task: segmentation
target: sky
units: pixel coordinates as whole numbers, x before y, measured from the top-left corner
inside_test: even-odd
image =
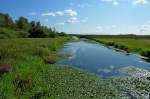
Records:
[[[32,20],[39,21],[44,25],[48,26],[49,27],[55,27],[59,31],[63,31],[67,33],[82,34],[127,34],[150,35],[150,0],[0,0],[0,12],[3,13],[8,13],[13,19],[17,19],[21,16],[27,17],[30,21]]]

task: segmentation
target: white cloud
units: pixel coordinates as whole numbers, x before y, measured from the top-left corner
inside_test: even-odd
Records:
[[[64,10],[63,14],[64,12],[64,15],[69,16],[77,16],[77,12],[72,10],[73,9],[66,9],[68,10]]]
[[[105,2],[112,3],[114,5],[118,5],[119,4],[118,0],[102,0],[100,1]]]
[[[131,0],[132,4],[135,5],[144,5],[148,3],[150,1],[146,0]],[[114,5],[119,5],[119,0],[101,0],[101,2],[112,3]]]
[[[38,14],[35,12],[31,12],[30,15],[35,16]]]
[[[134,0],[133,3],[133,5],[144,5],[148,3],[148,0]]]
[[[117,1],[113,1],[113,5],[118,5],[120,3]]]
[[[58,11],[54,13],[56,14],[54,15],[60,16],[64,16],[64,13],[62,11]]]
[[[56,23],[56,25],[61,26],[63,26],[68,23],[70,24],[79,23],[79,21],[77,17],[70,17],[66,22],[62,22]]]
[[[79,21],[76,17],[72,17],[68,19],[67,22],[68,23],[73,23],[71,24],[75,23],[79,23]]]
[[[56,25],[63,26],[66,24],[63,22],[59,22],[61,23],[56,23]]]
[[[43,13],[40,15],[45,16],[69,16],[74,17],[72,16],[77,16],[77,12],[71,9],[67,9],[63,11],[49,12]]]
[[[42,16],[55,16],[57,15],[53,12],[45,12],[47,13],[43,13]]]

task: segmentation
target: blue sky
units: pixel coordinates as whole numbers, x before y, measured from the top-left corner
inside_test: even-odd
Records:
[[[19,18],[17,17],[23,16],[27,17],[29,20],[33,20],[40,21],[41,23],[50,27],[54,27],[55,26],[59,31],[63,31],[68,33],[85,34],[128,34],[132,33],[137,34],[149,34],[150,36],[150,0],[0,0],[0,12],[9,14],[15,19]]]

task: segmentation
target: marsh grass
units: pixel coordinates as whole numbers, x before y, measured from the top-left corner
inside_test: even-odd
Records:
[[[59,49],[63,46],[65,42],[69,40],[69,38],[67,37],[63,37],[59,38],[55,38],[51,39],[46,38],[40,39],[41,38],[33,39],[6,39],[0,40],[0,63],[2,67],[4,63],[5,64],[11,64],[13,70],[9,72],[2,75],[1,74],[0,81],[0,99],[87,99],[91,98],[98,99],[115,99],[120,96],[118,96],[119,91],[108,82],[92,74],[86,73],[74,68],[68,66],[64,66],[55,64],[45,64],[44,60],[50,57],[51,59],[58,60],[64,58],[56,54]]]
[[[98,42],[102,43],[109,46],[114,46],[112,47],[118,48],[124,50],[128,52],[134,52],[138,53],[142,55],[150,58],[150,39],[148,38],[141,38],[139,37],[135,39],[136,38],[117,37],[118,38],[102,37],[104,38],[99,37],[96,37],[92,39]]]
[[[13,71],[5,74],[3,75],[1,75],[0,82],[0,98],[5,99],[10,99],[10,97],[24,98],[22,97],[25,96],[29,96],[26,94],[33,93],[34,89],[39,89],[38,86],[39,86],[44,89],[43,85],[41,77],[40,77],[42,69],[43,69],[45,64],[43,63],[44,59],[45,59],[50,56],[53,57],[55,57],[55,59],[59,59],[59,58],[56,54],[56,50],[61,47],[69,38],[56,38],[54,39],[10,39],[0,40],[0,63],[2,67],[5,64],[11,64],[13,69]],[[55,49],[55,50],[51,50],[51,49]]]

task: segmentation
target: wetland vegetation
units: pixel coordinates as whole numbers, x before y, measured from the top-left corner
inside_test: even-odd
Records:
[[[149,97],[150,89],[149,81],[150,74],[148,70],[143,69],[132,66],[130,66],[119,69],[119,72],[127,74],[126,76],[119,76],[104,78],[100,75],[94,72],[90,72],[70,65],[71,64],[58,64],[59,61],[67,60],[66,56],[58,54],[60,50],[64,45],[72,40],[72,35],[68,35],[63,32],[57,32],[55,28],[49,28],[40,24],[40,22],[33,21],[29,22],[26,18],[22,17],[15,21],[11,19],[9,15],[0,13],[0,18],[0,67],[0,99],[91,99],[113,99],[132,98],[136,98],[143,99]],[[111,46],[131,52],[136,52],[142,55],[149,57],[149,36],[134,36],[136,35],[128,36],[80,36],[78,37],[83,37],[92,40]],[[102,52],[104,48],[106,52],[117,53],[117,55],[123,55],[125,57],[123,52],[118,53],[103,46],[96,43],[96,45],[91,43],[84,43],[77,41],[75,48],[81,48],[83,52],[85,51],[83,47],[87,48],[96,53],[89,55],[87,51],[84,55],[86,56],[85,61],[89,61],[90,57],[98,57],[99,61],[102,54],[98,54],[99,48],[100,48]],[[109,71],[105,69],[97,69],[99,73],[100,71],[108,73]],[[114,69],[114,65],[109,68]],[[76,57],[72,57],[68,59],[72,59]],[[105,60],[109,62],[111,60]],[[89,69],[89,65],[83,64],[88,66]],[[78,53],[82,55],[83,53]],[[98,56],[91,56],[96,55]]]
[[[128,52],[135,52],[147,57],[150,57],[150,36],[148,35],[142,35],[144,36],[140,35],[142,36],[138,35],[88,35],[90,36],[86,35],[88,36],[81,36],[79,37],[83,37],[94,40],[100,43],[102,43],[106,45],[115,47],[116,48],[124,50]]]

